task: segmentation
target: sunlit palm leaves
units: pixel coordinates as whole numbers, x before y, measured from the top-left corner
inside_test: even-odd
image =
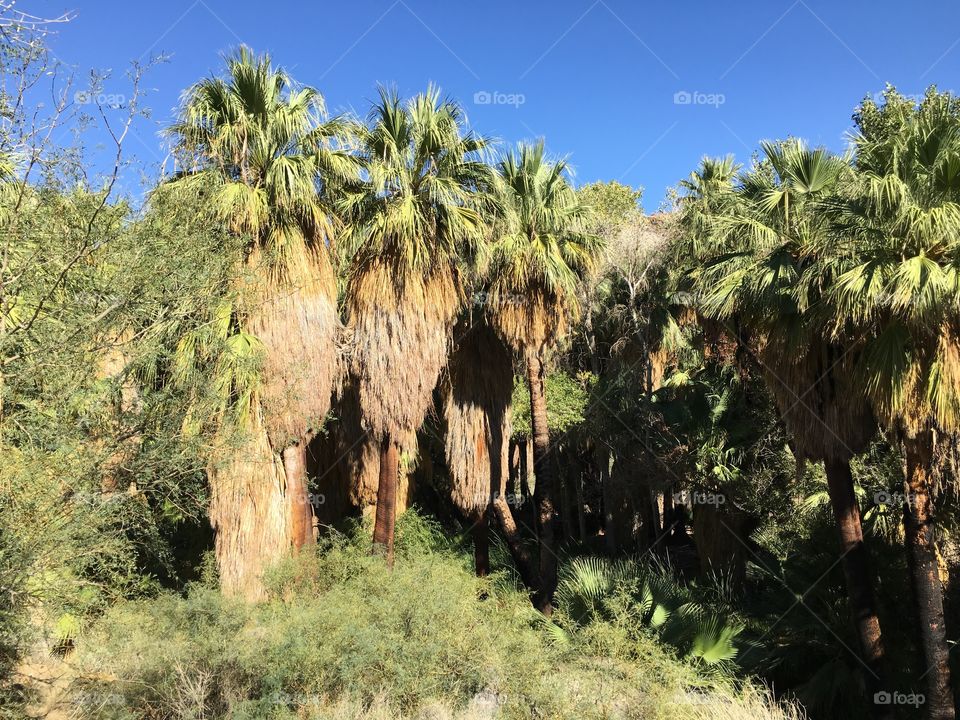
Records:
[[[514,348],[539,350],[563,333],[570,316],[577,312],[577,281],[593,267],[601,250],[600,238],[583,230],[583,222],[588,212],[569,183],[567,164],[563,161],[552,162],[547,159],[542,141],[534,145],[522,145],[515,151],[507,154],[498,165],[502,197],[501,213],[488,271],[490,279],[490,308],[495,325]]]
[[[392,91],[381,88],[379,101],[373,107],[367,124],[358,128],[359,157],[365,173],[364,182],[350,187],[341,205],[350,219],[348,236],[356,274],[377,263],[390,263],[400,280],[426,276],[476,252],[484,236],[484,206],[490,201],[486,193],[492,178],[483,157],[489,141],[467,130],[462,108],[455,102],[441,97],[439,90],[433,87],[405,103]]]
[[[632,632],[644,629],[675,648],[686,657],[695,658],[707,665],[718,665],[733,660],[738,654],[737,639],[745,627],[739,621],[719,617],[692,599],[688,590],[677,584],[669,569],[645,565],[633,560],[613,561],[595,556],[574,559],[564,570],[557,589],[556,598],[560,610],[559,625],[552,630],[553,637],[563,643],[569,643],[571,633],[596,621],[625,622]]]
[[[323,99],[314,88],[295,88],[285,72],[273,66],[268,55],[258,57],[245,47],[227,59],[227,78],[205,79],[187,91],[181,118],[168,130],[177,140],[188,177],[206,176],[217,185],[212,204],[218,215],[236,232],[250,235],[251,241],[268,250],[266,260],[271,271],[281,276],[307,260],[303,245],[324,242],[332,233],[328,201],[330,186],[354,176],[355,164],[341,144],[345,124],[338,119],[325,121]]]

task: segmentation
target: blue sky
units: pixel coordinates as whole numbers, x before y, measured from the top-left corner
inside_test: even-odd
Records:
[[[170,61],[151,70],[145,82],[153,116],[136,124],[129,147],[143,163],[158,165],[164,153],[157,131],[170,119],[183,88],[219,69],[220,53],[242,43],[269,53],[300,82],[320,88],[331,111],[365,113],[378,83],[395,84],[403,94],[412,94],[433,81],[464,104],[473,127],[506,143],[544,136],[551,154],[567,156],[580,183],[614,179],[645,188],[644,208],[655,211],[667,188],[689,173],[702,155],[732,154],[747,161],[760,139],[796,135],[841,151],[854,108],[865,93],[879,92],[888,81],[907,94],[919,94],[930,83],[955,90],[960,63],[960,3],[874,0],[748,0],[737,2],[631,2],[624,0],[487,1],[379,0],[328,3],[285,0],[164,0],[160,3],[101,0],[24,0],[18,7],[47,17],[71,9],[77,16],[51,43],[57,56],[84,77],[90,68],[113,70],[103,92],[123,96],[130,88],[123,76],[131,61],[166,52]]]

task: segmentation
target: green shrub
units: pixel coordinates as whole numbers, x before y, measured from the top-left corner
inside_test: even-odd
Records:
[[[469,560],[429,522],[409,512],[403,518],[395,570],[388,572],[381,558],[371,555],[369,536],[361,527],[351,536],[337,535],[323,542],[316,551],[281,564],[268,577],[271,599],[256,606],[226,599],[211,587],[196,584],[184,598],[169,594],[154,599],[120,602],[106,612],[93,629],[76,639],[82,679],[74,684],[81,717],[110,719],[333,718],[625,718],[689,717],[688,689],[722,691],[721,685],[703,679],[692,665],[671,659],[652,638],[632,638],[630,654],[609,652],[624,631],[622,623],[594,623],[573,648],[553,641],[549,623],[533,610],[526,596],[498,577],[478,579],[471,573]]]

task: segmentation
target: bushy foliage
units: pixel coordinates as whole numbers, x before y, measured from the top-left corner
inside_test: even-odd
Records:
[[[603,635],[609,636],[611,627],[623,633],[617,651],[633,657],[648,638],[656,638],[675,649],[678,655],[722,673],[733,668],[730,663],[738,654],[737,637],[745,626],[733,617],[722,617],[694,600],[690,590],[678,582],[668,568],[627,559],[616,561],[595,557],[574,558],[565,568],[557,590],[559,613],[556,622],[563,631],[563,642],[592,637],[598,624],[610,626],[603,629]]]
[[[552,434],[562,434],[580,425],[585,420],[585,412],[589,402],[589,391],[595,379],[586,372],[574,377],[563,371],[547,373],[545,384],[548,427]],[[512,399],[514,436],[522,437],[529,436],[531,431],[529,390],[524,380],[516,377]]]
[[[185,431],[186,409],[211,395],[207,372],[178,384],[169,382],[178,340],[184,332],[208,322],[230,267],[229,253],[217,252],[222,235],[204,219],[202,193],[168,195],[159,190],[138,216],[122,203],[99,208],[96,195],[81,193],[66,195],[52,188],[39,190],[19,212],[16,232],[28,237],[44,228],[43,264],[15,254],[12,269],[32,275],[9,318],[2,345],[6,363],[2,385],[3,405],[0,427],[4,451],[0,465],[0,533],[4,538],[4,558],[19,582],[2,584],[11,601],[2,614],[32,613],[53,645],[69,646],[82,621],[119,598],[154,594],[162,584],[179,582],[195,573],[196,547],[206,543],[202,529],[205,499],[204,437]],[[88,239],[97,247],[62,278],[54,269],[67,266]],[[180,547],[192,544],[193,557],[184,557]]]
[[[115,605],[77,644],[84,680],[75,683],[75,695],[88,717],[109,718],[243,718],[344,717],[345,708],[364,708],[372,717],[431,716],[530,718],[536,717],[623,718],[687,717],[695,702],[739,703],[729,684],[700,676],[694,667],[671,659],[650,639],[636,638],[630,656],[618,656],[599,640],[605,630],[597,623],[593,640],[575,648],[558,645],[545,622],[503,578],[476,579],[464,557],[452,551],[440,530],[412,511],[401,518],[397,561],[392,573],[369,551],[366,533],[332,536],[320,549],[276,568],[271,577],[271,601],[254,606],[228,601],[208,586],[195,585],[185,598],[172,595]],[[608,633],[620,633],[610,622]]]

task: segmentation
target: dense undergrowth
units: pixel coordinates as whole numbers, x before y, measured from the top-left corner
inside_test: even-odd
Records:
[[[542,619],[506,572],[477,579],[470,570],[470,559],[429,520],[409,511],[400,523],[396,569],[388,571],[380,558],[370,555],[366,532],[333,536],[309,553],[275,568],[270,575],[271,600],[255,606],[224,599],[209,582],[196,583],[182,596],[169,593],[153,599],[117,603],[77,639],[72,704],[81,718],[393,718],[397,717],[616,718],[783,717],[759,692],[737,685],[730,676],[692,656],[682,660],[655,639],[655,631],[606,613],[565,613],[562,604],[554,623]]]

